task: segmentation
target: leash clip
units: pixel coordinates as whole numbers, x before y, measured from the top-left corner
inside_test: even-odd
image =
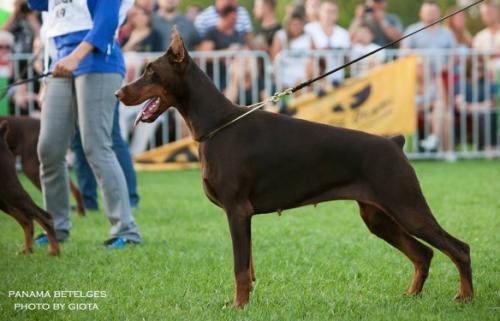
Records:
[[[284,97],[293,94],[293,88],[288,88],[288,89],[278,92],[277,92],[268,100],[271,102],[276,104],[277,103]]]

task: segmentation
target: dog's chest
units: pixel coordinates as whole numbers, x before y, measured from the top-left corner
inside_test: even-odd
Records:
[[[202,183],[205,194],[210,201],[219,206],[221,206],[221,203],[218,197],[214,187],[213,180],[215,173],[215,167],[207,162],[207,156],[204,149],[200,143],[199,153],[201,165],[201,169]]]
[[[219,207],[222,207],[222,203],[218,197],[216,192],[212,185],[209,181],[208,179],[203,179],[203,186],[205,194],[209,200]]]

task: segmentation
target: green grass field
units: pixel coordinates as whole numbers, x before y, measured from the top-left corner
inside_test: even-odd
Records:
[[[62,245],[62,255],[58,258],[47,257],[45,248],[36,248],[33,255],[21,256],[16,254],[22,243],[22,230],[12,218],[0,214],[0,320],[253,320],[454,320],[500,320],[500,161],[470,161],[451,164],[436,162],[416,162],[415,166],[426,196],[438,220],[445,229],[471,245],[476,296],[470,304],[456,303],[452,299],[458,288],[458,273],[449,259],[436,250],[428,281],[420,297],[407,297],[403,295],[412,278],[413,266],[404,256],[368,232],[359,216],[355,202],[332,202],[285,212],[281,217],[275,214],[254,217],[253,222],[253,245],[257,280],[250,305],[243,311],[223,307],[233,296],[232,255],[230,238],[225,215],[205,198],[202,192],[198,171],[170,172],[142,172],[138,177],[142,202],[136,217],[145,241],[144,245],[109,252],[99,245],[106,238],[109,226],[103,213],[90,213],[84,218],[74,217],[71,241]],[[106,298],[12,298],[7,291],[44,290],[106,291]],[[15,303],[64,303],[65,311],[14,311]],[[91,311],[68,310],[71,303],[96,303],[99,310]],[[40,194],[22,177],[24,185],[39,204],[41,199]]]

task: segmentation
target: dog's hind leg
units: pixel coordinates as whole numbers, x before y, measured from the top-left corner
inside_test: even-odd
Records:
[[[25,155],[26,153],[22,155],[21,160],[22,167],[23,171],[26,176],[32,183],[37,189],[41,191],[41,185],[39,173],[39,162],[37,158],[36,150],[34,155]]]
[[[79,189],[73,182],[71,178],[69,178],[69,184],[71,192],[77,204],[76,207],[78,216],[85,216],[85,211],[83,197],[80,190]]]
[[[4,211],[11,216],[20,224],[23,229],[24,235],[24,242],[23,247],[19,254],[25,254],[33,252],[33,235],[34,231],[32,218],[31,219],[18,210],[13,208],[9,208]]]
[[[33,251],[33,238],[34,230],[33,221],[30,219],[26,219],[24,223],[23,228],[25,239],[24,245],[21,254],[32,253]]]
[[[38,207],[30,198],[22,200],[24,201],[17,202],[16,206],[14,210],[16,213],[20,213],[19,216],[23,221],[29,221],[29,225],[22,223],[18,220],[23,227],[25,231],[25,235],[26,241],[29,246],[28,248],[32,248],[33,228],[33,219],[38,222],[41,226],[47,233],[49,241],[48,251],[49,255],[54,256],[59,255],[59,247],[56,238],[55,231],[53,227],[52,220],[51,216],[45,211]]]
[[[431,249],[418,241],[406,232],[391,218],[382,211],[374,206],[359,202],[361,216],[370,231],[377,236],[384,240],[407,256],[412,262],[415,268],[415,272],[411,286],[407,291],[407,294],[413,295],[421,292],[425,281],[427,277],[433,253]]]
[[[449,234],[439,225],[426,204],[424,206],[420,206],[416,209],[412,208],[404,207],[400,209],[393,208],[388,210],[389,214],[410,234],[426,242],[435,247],[447,255],[455,263],[460,275],[460,288],[458,293],[455,298],[461,300],[468,300],[472,298],[473,294],[472,269],[471,270],[470,248],[467,244],[455,238]]]
[[[59,255],[59,245],[56,238],[56,234],[53,225],[51,216],[47,212],[33,204],[36,208],[32,209],[36,212],[35,219],[46,232],[49,241],[48,248],[48,255],[55,256]]]
[[[21,252],[22,254],[29,253],[33,252],[33,238],[34,230],[33,221],[29,219],[26,219],[24,224],[23,227],[25,238],[25,240],[23,248]]]
[[[256,280],[255,270],[253,260],[253,253],[252,244],[250,244],[250,270],[252,281],[255,282]]]
[[[242,205],[229,208],[226,208],[226,212],[228,219],[231,235],[233,247],[234,267],[235,281],[236,285],[234,301],[234,305],[239,308],[243,308],[249,301],[249,298],[252,287],[251,248],[251,219],[252,209],[250,204],[246,205]]]

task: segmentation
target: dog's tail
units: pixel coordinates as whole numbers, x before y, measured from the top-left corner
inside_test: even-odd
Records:
[[[389,139],[395,143],[402,149],[404,147],[405,143],[405,139],[403,135],[396,135],[398,136],[393,136],[389,138]]]

